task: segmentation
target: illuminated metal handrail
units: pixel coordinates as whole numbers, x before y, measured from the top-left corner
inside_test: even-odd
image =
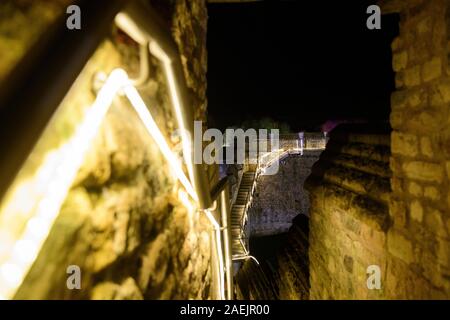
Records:
[[[231,219],[230,205],[229,192],[229,177],[224,177],[212,188],[211,193],[211,199],[214,201],[219,201],[219,205],[218,209],[220,213],[221,223],[221,228],[223,235],[224,253],[225,267],[225,274],[226,282],[225,280],[226,290],[226,298],[230,300],[233,298],[233,279],[232,264],[231,239],[231,235],[230,231]]]
[[[182,136],[183,152],[190,179],[196,192],[199,209],[205,212],[215,231],[215,245],[218,262],[218,299],[232,298],[232,288],[231,251],[229,247],[229,232],[227,220],[229,216],[227,192],[221,191],[221,201],[214,201],[217,209],[217,202],[221,203],[217,216],[212,210],[213,202],[211,198],[211,191],[206,174],[201,164],[195,164],[193,160],[193,148],[202,148],[202,145],[194,145],[193,139],[194,133],[193,111],[187,91],[183,70],[177,46],[159,18],[147,5],[139,1],[134,1],[115,17],[116,24],[120,27],[142,46],[148,45],[149,51],[162,62],[168,85],[171,99],[175,114]],[[224,242],[224,251],[222,247],[221,234],[223,234]]]
[[[194,131],[193,112],[185,82],[185,79],[178,49],[168,29],[151,7],[140,1],[134,1],[116,16],[115,20],[118,26],[128,33],[133,39],[141,45],[147,45],[151,53],[160,60],[164,68],[169,89],[171,93],[171,100],[181,132],[183,147],[183,152],[188,168],[189,175],[199,198],[199,205],[201,209],[208,209],[213,205],[210,196],[209,184],[203,167],[199,164],[194,164],[193,157],[193,144]]]
[[[145,59],[147,49],[161,61],[164,69],[175,115],[181,131],[183,148],[189,179],[185,175],[169,148],[139,95],[132,83],[139,85],[146,81],[149,75],[145,72],[135,81],[131,81],[123,70],[115,72],[111,80],[112,85],[100,92],[96,100],[97,106],[81,127],[98,126],[117,90],[122,88],[146,127],[153,136],[186,190],[197,203],[200,210],[205,212],[215,231],[216,239],[216,257],[219,261],[217,273],[218,281],[218,295],[219,299],[232,298],[232,287],[231,256],[229,241],[229,201],[226,187],[227,183],[221,188],[220,199],[214,193],[216,207],[219,217],[213,211],[209,182],[201,165],[193,165],[193,111],[187,92],[185,80],[178,49],[169,32],[169,28],[162,23],[150,7],[143,2],[137,0],[130,3],[125,10],[115,15],[124,3],[124,1],[114,1],[107,6],[110,10],[105,10],[101,4],[101,10],[94,11],[99,16],[106,16],[98,26],[104,29],[114,17],[117,24],[141,45],[141,56]],[[57,75],[64,74],[67,81],[54,81],[49,84],[56,83],[58,94],[53,96],[51,101],[47,98],[45,88],[40,93],[43,97],[42,101],[49,103],[52,109],[50,113],[44,113],[50,116],[59,104],[63,96],[58,100],[59,96],[66,93],[75,78],[90,56],[87,51],[80,55],[82,59],[78,58],[75,66],[80,66],[80,70],[73,68],[66,68],[61,67]],[[53,213],[44,215],[49,227],[53,222],[70,184],[69,178],[74,176],[75,169],[78,165],[94,130],[89,130],[89,139],[82,143],[82,139],[77,136],[75,145],[79,144],[81,152],[77,155],[77,162],[73,162],[70,172],[63,181],[65,188],[59,188],[57,202],[52,204],[53,210],[46,210]],[[16,290],[30,266],[29,262],[19,270],[17,280],[8,292],[8,297]],[[46,227],[46,231],[40,235],[39,241],[35,243],[37,249],[33,251],[33,257],[25,257],[29,260],[36,255],[50,229]],[[96,42],[87,40],[90,54],[96,48],[102,37],[94,31]],[[18,141],[20,155],[27,154],[30,150],[19,145],[24,141],[31,142],[25,137]],[[146,71],[145,61],[141,61],[144,71]],[[63,62],[69,65],[70,57]],[[49,119],[44,117],[42,122],[46,123]],[[17,161],[13,163],[22,165],[22,161]],[[10,177],[5,177],[4,182],[8,182]],[[89,10],[89,17],[95,13]],[[223,233],[224,243],[220,240]],[[29,92],[37,92],[34,88]],[[11,120],[6,117],[2,120]],[[60,50],[58,54],[65,52]],[[58,60],[64,60],[60,56]]]

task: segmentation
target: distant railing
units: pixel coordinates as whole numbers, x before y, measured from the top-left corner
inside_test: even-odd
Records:
[[[249,172],[252,165],[255,170],[255,174],[252,186],[247,198],[240,224],[241,225],[240,240],[245,252],[245,256],[233,256],[233,260],[240,260],[249,258],[253,258],[250,254],[249,240],[250,238],[250,218],[247,212],[251,206],[256,186],[257,181],[260,175],[264,175],[267,169],[271,167],[276,162],[292,154],[298,154],[303,155],[304,151],[313,150],[321,150],[325,149],[328,139],[326,133],[300,133],[296,134],[280,135],[278,142],[273,144],[270,139],[258,139],[258,146],[264,145],[267,152],[262,153],[256,152],[256,158],[250,158],[247,154],[244,166]]]

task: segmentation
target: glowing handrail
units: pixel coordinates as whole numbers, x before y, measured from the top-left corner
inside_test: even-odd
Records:
[[[28,223],[24,232],[12,248],[8,258],[0,267],[0,299],[12,298],[18,288],[24,279],[47,237],[65,199],[88,150],[98,130],[118,91],[122,89],[142,121],[149,134],[152,136],[174,172],[191,197],[195,200],[197,199],[194,189],[185,175],[178,160],[171,150],[139,94],[132,84],[124,70],[116,68],[110,75],[102,88],[99,92],[94,103],[86,113],[81,123],[77,128],[73,136],[60,150],[59,158],[55,161],[54,157],[47,157],[40,169],[47,172],[48,186],[47,191],[37,205],[37,210]]]
[[[180,56],[178,49],[171,36],[164,30],[163,25],[153,11],[141,3],[134,1],[115,17],[116,24],[131,36],[137,42],[142,45],[148,44],[149,50],[162,64],[169,90],[171,100],[182,138],[183,154],[190,180],[196,193],[198,206],[207,216],[215,230],[216,247],[219,260],[219,267],[217,271],[219,279],[217,284],[218,288],[218,298],[225,299],[224,272],[228,281],[232,279],[231,268],[223,269],[223,259],[227,260],[227,266],[231,264],[231,256],[223,256],[222,247],[220,222],[211,213],[210,208],[214,205],[210,196],[210,186],[202,166],[193,163],[193,111],[189,102]],[[232,281],[227,284],[227,288],[232,288]],[[231,290],[228,290],[228,298],[231,298]],[[220,214],[226,214],[221,209]],[[194,147],[201,148],[201,145]],[[225,254],[230,251],[225,250]]]
[[[176,117],[181,129],[183,148],[190,180],[185,175],[180,163],[172,153],[143,101],[123,70],[115,70],[100,91],[95,102],[86,114],[74,135],[65,145],[58,150],[63,154],[56,158],[52,155],[44,159],[45,177],[49,177],[48,191],[50,195],[43,196],[38,203],[36,214],[29,220],[25,231],[12,248],[11,253],[5,264],[0,266],[0,298],[12,298],[23,280],[47,237],[73,181],[77,171],[92,140],[117,91],[121,88],[133,106],[148,132],[152,135],[169,164],[188,193],[198,204],[201,210],[208,209],[211,204],[209,185],[201,167],[193,165],[191,140],[188,134],[192,133],[190,127],[193,123],[190,119],[193,113],[189,106],[179,54],[173,41],[166,31],[157,23],[152,10],[142,11],[137,1],[133,1],[126,10],[117,16],[118,20],[127,23],[129,27],[135,28],[133,34],[141,45],[145,45],[156,56],[162,61],[167,80]],[[227,263],[231,262],[231,257],[223,257],[220,234],[216,237],[219,260],[219,298],[224,299],[224,276],[223,259],[227,259]],[[215,217],[211,215],[211,223],[216,230],[221,230],[220,226]],[[228,290],[228,298],[231,298],[231,290]],[[232,275],[227,275],[227,279],[232,279]],[[232,282],[226,285],[231,287]]]

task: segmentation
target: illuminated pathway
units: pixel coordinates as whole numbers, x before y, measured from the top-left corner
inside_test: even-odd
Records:
[[[327,138],[320,133],[308,139],[301,135],[302,139],[281,139],[280,143],[281,147],[264,154],[259,158],[256,165],[247,165],[251,168],[244,172],[237,191],[236,200],[232,205],[231,216],[232,257],[233,261],[244,260],[250,258],[257,260],[251,255],[249,246],[250,232],[249,233],[250,218],[248,212],[252,202],[258,179],[260,175],[270,174],[270,170],[274,167],[279,165],[279,162],[290,155],[297,154],[303,155],[304,150],[324,150]]]

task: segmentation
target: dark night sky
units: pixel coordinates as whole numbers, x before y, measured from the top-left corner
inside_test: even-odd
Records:
[[[394,76],[391,65],[390,43],[398,32],[398,16],[382,16],[382,30],[370,30],[366,29],[366,7],[376,1],[283,1],[267,0],[261,2],[238,4],[209,4],[208,47],[208,96],[209,126],[221,128],[241,123],[244,119],[253,119],[268,116],[278,120],[288,122],[293,130],[313,128],[328,119],[388,119],[390,94],[394,87]]]

